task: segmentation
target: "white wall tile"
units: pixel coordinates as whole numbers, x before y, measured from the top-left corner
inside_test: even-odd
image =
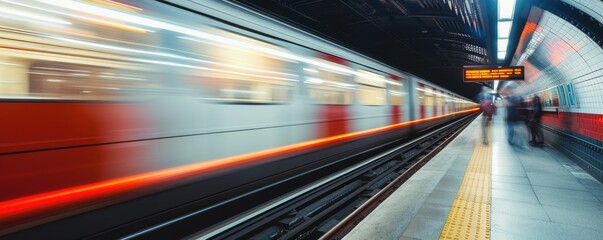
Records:
[[[578,105],[570,108],[564,107],[562,111],[603,114],[603,50],[584,33],[571,24],[545,10],[538,24],[542,28],[540,32],[532,35],[544,34],[544,38],[540,43],[533,37],[528,45],[540,44],[526,62],[538,66],[542,74],[535,79],[526,79],[528,83],[522,89],[523,95],[541,91],[562,84],[573,83],[575,97]],[[593,9],[600,9],[603,14],[603,1],[599,6]],[[598,4],[594,2],[583,0],[581,4],[589,3]],[[578,2],[573,0],[567,0],[571,2]],[[527,77],[531,75],[526,72]],[[527,71],[532,71],[530,67]]]

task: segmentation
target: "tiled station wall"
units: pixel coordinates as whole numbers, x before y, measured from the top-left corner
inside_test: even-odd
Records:
[[[552,131],[548,131],[546,141],[580,157],[584,161],[580,164],[600,179],[603,173],[603,49],[583,32],[567,21],[547,11],[533,7],[521,37],[511,65],[525,65],[526,82],[520,83],[519,94],[526,96],[537,93],[542,94],[548,90],[550,96],[555,90],[559,96],[559,106],[547,108],[542,120]],[[592,8],[588,12],[594,13],[596,9],[603,10],[603,1],[572,0],[566,2],[579,2]],[[551,132],[556,134],[561,136],[550,136]],[[595,19],[602,17],[598,15]]]

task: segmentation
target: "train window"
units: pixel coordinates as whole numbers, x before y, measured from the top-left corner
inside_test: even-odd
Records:
[[[395,106],[399,106],[403,104],[403,99],[402,84],[398,85],[391,84],[387,84],[388,86],[388,91],[389,101],[391,105]]]
[[[419,87],[418,89],[417,87],[419,98],[419,104],[425,106],[433,106],[434,104],[434,95],[432,90],[429,90],[432,88],[424,87]]]
[[[443,104],[443,96],[440,91],[434,91],[434,96],[435,106],[439,107],[438,108],[442,106]]]
[[[233,102],[262,103],[283,103],[289,100],[294,83],[298,80],[294,70],[296,62],[265,53],[267,49],[277,52],[287,52],[285,49],[254,39],[220,29],[208,29],[214,34],[226,37],[237,41],[229,43],[219,43],[186,37],[180,37],[182,43],[187,50],[196,54],[195,58],[199,58],[199,69],[189,73],[191,82],[200,89],[201,97],[210,100]]]
[[[315,59],[321,64],[307,66],[304,70],[305,75],[305,83],[308,89],[308,94],[313,101],[319,104],[348,105],[352,103],[352,96],[355,85],[351,82],[350,73],[351,69],[344,65],[330,62],[320,59]]]
[[[383,76],[363,70],[359,70],[356,75],[355,81],[359,84],[357,91],[358,100],[360,104],[365,105],[377,106],[378,105],[385,105],[386,101],[385,96],[385,88],[386,84],[385,79]]]
[[[19,74],[27,72],[25,63],[20,62],[16,59],[11,59],[5,58],[0,60],[0,97],[28,96],[28,80],[26,74]]]
[[[465,110],[469,108],[469,105],[467,101],[463,99],[456,97],[455,98],[454,96],[453,101],[455,104],[456,111],[460,111]]]
[[[108,67],[58,62],[36,61],[34,55],[23,55],[29,58],[17,58],[0,62],[0,73],[3,79],[0,79],[0,98],[25,98],[95,100],[123,100],[136,98],[152,89],[158,89],[158,83],[151,81],[145,72],[140,69],[125,69],[125,64],[123,69]],[[87,61],[87,63],[94,63],[94,61]]]
[[[373,87],[371,86],[359,85],[358,89],[357,90],[358,100],[360,104],[365,105],[374,106],[381,105],[385,105],[385,90],[382,88]]]
[[[31,97],[36,97],[62,99],[103,100],[119,100],[130,99],[139,95],[134,93],[142,93],[148,91],[149,88],[157,88],[159,84],[150,80],[144,72],[131,69],[120,69],[104,67],[53,62],[39,62],[31,65],[28,72],[29,80],[29,92]]]

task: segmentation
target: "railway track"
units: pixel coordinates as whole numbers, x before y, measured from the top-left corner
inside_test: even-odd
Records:
[[[319,239],[337,239],[342,237],[383,200],[396,189],[468,125],[477,115],[473,114],[439,127],[419,137],[393,146],[389,144],[375,147],[309,171],[284,178],[233,198],[174,217],[166,218],[162,221],[135,231],[127,227],[113,231],[103,232],[90,237],[92,239],[114,238],[127,239],[187,238],[198,239]]]

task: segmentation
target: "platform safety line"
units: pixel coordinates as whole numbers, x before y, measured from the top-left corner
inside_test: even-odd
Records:
[[[453,203],[445,224],[441,233],[440,239],[490,239],[491,187],[491,167],[492,149],[491,144],[487,145],[481,144],[481,136],[476,142],[476,146],[473,153],[456,197]],[[491,139],[492,129],[490,125],[488,131]]]

